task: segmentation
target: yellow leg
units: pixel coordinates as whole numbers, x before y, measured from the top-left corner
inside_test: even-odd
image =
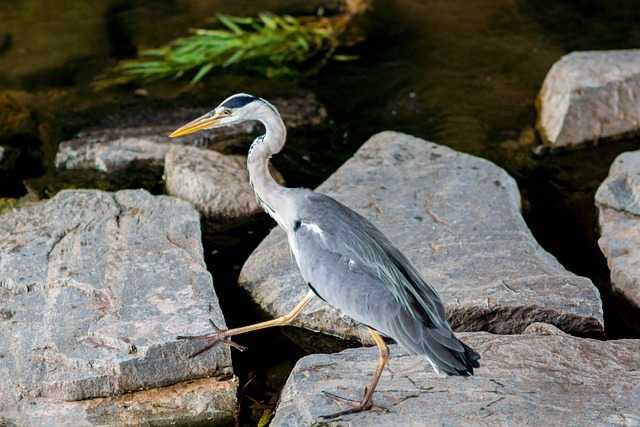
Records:
[[[230,341],[230,337],[248,332],[272,327],[289,325],[299,314],[306,305],[311,301],[315,294],[310,290],[306,295],[296,306],[292,311],[278,318],[252,325],[226,330],[221,330],[211,322],[216,332],[212,334],[197,336],[178,336],[177,339],[202,340],[211,341],[209,345],[190,356],[194,357],[208,350],[216,345],[224,342],[237,348],[242,351],[245,348]]]
[[[371,407],[373,395],[383,371],[390,357],[390,351],[385,341],[377,332],[370,328],[368,329],[376,343],[379,351],[379,360],[370,386],[365,390],[365,394],[361,403],[362,406],[366,406],[363,410],[369,409]]]
[[[365,388],[365,392],[362,401],[350,409],[330,415],[322,416],[321,418],[327,419],[339,417],[345,415],[369,410],[372,406],[372,398],[383,371],[389,359],[390,351],[382,336],[369,327],[368,329],[377,345],[379,352],[379,356],[378,363],[369,387]],[[325,394],[333,398],[337,397],[325,392]]]

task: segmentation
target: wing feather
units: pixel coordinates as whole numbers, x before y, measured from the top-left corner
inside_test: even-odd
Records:
[[[446,322],[444,307],[436,291],[422,279],[414,266],[387,237],[365,218],[331,198],[317,193],[313,193],[308,196],[313,199],[315,215],[307,221],[314,224],[322,230],[321,239],[328,250],[346,257],[362,268],[374,271],[380,280],[396,299],[406,307],[410,308],[409,312],[413,318],[422,322],[427,326],[438,326]]]

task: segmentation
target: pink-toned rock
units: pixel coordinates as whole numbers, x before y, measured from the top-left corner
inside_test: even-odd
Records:
[[[615,139],[635,134],[640,131],[640,50],[622,50],[575,52],[565,55],[551,67],[538,96],[538,119],[537,128],[545,142],[555,147],[568,146],[603,139]]]

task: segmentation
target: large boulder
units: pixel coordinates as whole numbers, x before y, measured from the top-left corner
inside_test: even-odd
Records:
[[[4,213],[0,218],[0,324],[3,338],[0,343],[0,414],[18,425],[31,424],[30,417],[37,413],[42,419],[59,420],[83,405],[63,403],[67,401],[84,401],[103,408],[123,403],[112,396],[165,386],[164,392],[148,393],[131,398],[137,407],[148,409],[150,423],[158,413],[169,419],[173,408],[181,420],[198,419],[222,411],[227,422],[232,416],[229,402],[234,401],[237,384],[233,378],[228,346],[219,346],[197,358],[187,358],[199,347],[198,343],[177,340],[175,336],[194,331],[207,331],[209,317],[218,325],[225,325],[213,288],[212,278],[204,263],[198,212],[190,204],[169,196],[153,196],[143,190],[131,190],[109,193],[94,190],[63,191],[50,200]],[[221,403],[201,403],[205,398],[190,385],[178,385],[183,382],[202,377],[214,377]],[[115,422],[107,410],[104,417],[72,424],[85,425]],[[189,414],[172,402],[184,402],[193,412]],[[143,410],[138,421],[145,422]]]
[[[618,138],[631,135],[640,131],[640,50],[620,50],[618,51],[600,51],[574,52],[564,56],[552,66],[543,84],[537,100],[538,114],[537,127],[545,143],[557,147],[573,145],[591,141]]]
[[[353,208],[376,224],[413,262],[426,280],[436,288],[445,302],[449,320],[457,330],[474,331],[482,330],[505,334],[522,332],[531,322],[550,323],[571,334],[602,337],[604,333],[602,307],[598,291],[589,279],[577,276],[563,268],[556,259],[541,248],[531,234],[520,213],[520,197],[515,181],[503,170],[488,161],[410,136],[393,132],[384,132],[374,136],[347,162],[318,189]],[[280,316],[292,309],[308,290],[299,273],[290,253],[284,232],[275,228],[249,258],[240,273],[239,284],[250,292],[254,300],[272,316]],[[368,331],[345,315],[316,298],[295,321],[296,325],[349,338],[367,339]]]
[[[534,425],[538,426],[557,425],[624,425],[635,426],[640,424],[640,355],[638,351],[640,340],[601,341],[560,335],[493,335],[485,333],[461,333],[461,339],[478,351],[483,359],[475,376],[438,378],[423,356],[408,356],[396,345],[391,346],[389,368],[384,371],[372,401],[389,412],[370,411],[342,417],[327,425],[380,427],[389,425],[410,426],[436,425],[449,426],[474,425]],[[361,399],[364,388],[369,384],[378,356],[377,348],[358,348],[331,355],[319,354],[308,356],[299,360],[285,386],[271,427],[311,425],[323,415],[328,415],[346,409],[322,393],[324,391],[357,401]]]
[[[607,260],[608,265],[611,272],[611,285],[614,292],[625,299],[631,307],[640,310],[640,151],[622,153],[616,158],[612,165],[608,176],[598,189],[595,198],[599,213],[599,222],[600,236],[598,243]],[[631,316],[626,319],[635,329],[640,329],[640,320],[635,316]]]

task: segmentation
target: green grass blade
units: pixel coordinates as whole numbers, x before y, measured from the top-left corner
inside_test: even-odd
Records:
[[[190,83],[191,85],[195,85],[197,83],[211,71],[215,65],[214,63],[208,63],[201,67],[193,78]]]
[[[240,35],[244,33],[244,32],[236,23],[232,18],[232,17],[225,15],[221,14],[217,14],[216,16],[221,23],[228,28],[235,34]]]

